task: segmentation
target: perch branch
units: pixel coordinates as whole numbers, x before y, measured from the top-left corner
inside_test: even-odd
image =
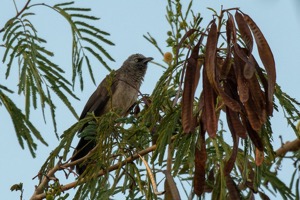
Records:
[[[125,160],[118,163],[109,167],[109,168],[105,170],[101,170],[98,172],[98,176],[101,176],[107,173],[117,169],[121,166],[123,166],[130,162],[131,162],[139,158],[139,155],[143,156],[155,150],[156,149],[156,145],[154,145],[137,153],[132,156],[125,159]],[[46,195],[43,191],[44,186],[46,186],[49,181],[47,178],[44,178],[40,185],[37,187],[32,197],[31,196],[31,200],[40,200],[46,197]],[[85,179],[81,179],[62,186],[61,189],[61,191],[65,191],[75,187],[80,184],[84,183],[86,181]],[[68,165],[68,163],[64,165],[61,165],[57,164],[54,168],[49,171],[47,175],[49,177],[53,176],[55,172],[62,168],[65,168],[65,166],[70,166],[70,162]]]
[[[289,141],[284,144],[278,149],[275,151],[276,155],[276,157],[283,157],[287,152],[292,151],[296,151],[300,149],[300,139],[295,139],[294,141],[290,142]]]
[[[59,161],[58,163],[55,167],[50,170],[37,187],[34,193],[31,198],[31,200],[40,200],[46,197],[46,194],[43,192],[45,187],[48,183],[50,181],[48,177],[53,177],[56,171],[72,166],[82,161],[85,157],[81,159],[70,163],[63,164],[63,166]],[[152,145],[154,146],[149,147],[118,163],[109,167],[109,168],[105,170],[101,170],[98,172],[98,176],[101,176],[108,172],[109,172],[113,171],[117,169],[121,166],[123,166],[130,162],[132,162],[140,157],[138,155],[142,156],[154,151],[156,149],[156,145]],[[287,142],[281,147],[275,151],[277,157],[283,157],[287,152],[292,151],[296,151],[300,149],[300,139],[295,139],[295,140],[291,142]],[[65,191],[74,188],[78,185],[88,181],[83,178],[83,179],[72,182],[61,187],[61,191]],[[85,156],[88,158],[89,154]],[[172,140],[174,140],[174,137],[172,137]]]

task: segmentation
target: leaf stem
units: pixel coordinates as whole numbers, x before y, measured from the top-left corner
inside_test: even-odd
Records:
[[[29,4],[31,0],[28,0],[22,9],[18,12],[15,2],[14,0],[15,7],[17,11],[17,12],[16,16],[12,17],[4,27],[0,29],[0,33],[4,31],[5,31],[6,28],[12,23],[13,19],[17,18],[27,9]]]

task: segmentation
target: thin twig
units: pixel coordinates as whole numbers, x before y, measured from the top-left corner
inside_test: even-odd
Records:
[[[235,8],[223,9],[222,8],[222,12],[228,12],[232,10],[239,10],[240,12],[240,8],[238,7],[233,7]]]
[[[14,19],[19,17],[27,8],[31,0],[28,0],[22,9],[18,12],[17,12],[16,16],[13,17],[9,20],[7,21],[10,21]],[[5,31],[5,30],[8,26],[9,25],[5,25],[1,30],[0,28],[0,33],[4,31]]]
[[[18,12],[18,10],[15,0],[13,0],[14,6],[16,10],[17,14]]]

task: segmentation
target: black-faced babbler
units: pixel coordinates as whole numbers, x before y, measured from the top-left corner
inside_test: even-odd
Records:
[[[119,69],[115,71],[113,76],[109,75],[101,82],[95,91],[90,97],[85,106],[81,114],[80,119],[83,119],[89,112],[93,112],[95,116],[100,116],[106,113],[112,109],[119,110],[121,115],[123,116],[127,115],[129,110],[137,100],[139,90],[146,72],[148,62],[154,58],[144,56],[140,54],[133,54],[127,59]],[[95,147],[96,143],[94,140],[90,140],[82,137],[79,142],[73,154],[72,161],[78,160],[86,155]],[[78,164],[76,166],[76,170],[78,174],[82,174],[86,168],[86,165]],[[81,132],[86,126],[85,124],[79,132]]]

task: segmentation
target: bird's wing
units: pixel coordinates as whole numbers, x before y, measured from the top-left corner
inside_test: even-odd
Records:
[[[90,97],[85,106],[81,114],[80,119],[84,118],[88,112],[94,112],[95,116],[99,116],[104,113],[103,112],[106,105],[109,99],[113,94],[116,90],[116,89],[118,82],[118,75],[115,71],[114,73],[109,74],[99,85],[95,91]]]

